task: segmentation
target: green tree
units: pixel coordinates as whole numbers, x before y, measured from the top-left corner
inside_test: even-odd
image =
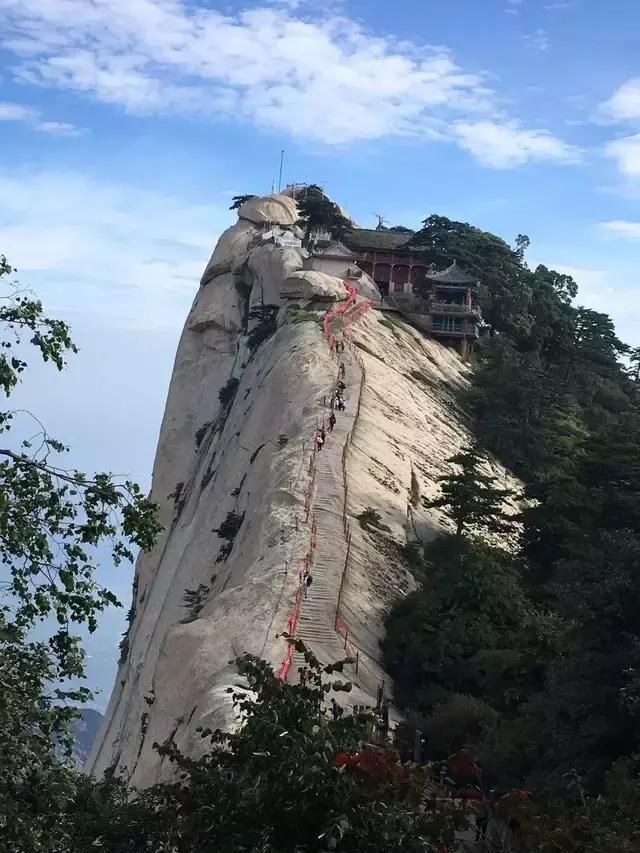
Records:
[[[400,601],[391,611],[386,624],[387,630],[383,645],[385,666],[395,680],[397,698],[402,706],[424,715],[431,713],[437,705],[455,694],[466,694],[486,701],[500,713],[512,715],[532,691],[542,688],[545,664],[561,630],[558,620],[532,602],[527,594],[520,561],[505,551],[475,540],[444,537],[427,547],[423,586]]]
[[[198,853],[216,849],[236,853],[249,850],[264,853],[306,853],[335,850],[347,853],[434,852],[452,840],[454,828],[463,817],[456,808],[443,804],[424,806],[424,786],[435,781],[430,767],[402,766],[389,745],[372,743],[372,716],[346,716],[336,722],[328,720],[325,705],[330,690],[338,697],[351,686],[339,676],[347,662],[324,666],[298,642],[295,647],[305,654],[310,678],[303,685],[282,683],[267,663],[249,655],[238,660],[242,680],[230,690],[243,725],[235,732],[202,731],[208,746],[202,759],[185,758],[171,741],[159,747],[181,774],[177,783],[157,785],[127,803],[121,801],[119,792],[102,791],[117,808],[107,805],[108,820],[97,825],[92,821],[78,821],[70,853],[96,849],[119,853],[147,850],[170,850],[174,853]]]
[[[87,688],[68,689],[68,680],[83,678],[84,658],[77,630],[82,626],[94,632],[99,614],[108,604],[118,604],[113,594],[95,582],[96,546],[110,540],[114,563],[133,558],[132,547],[150,548],[159,529],[155,508],[132,482],[118,482],[105,472],[90,476],[62,465],[59,458],[68,451],[33,416],[6,409],[0,412],[0,429],[6,441],[0,451],[0,559],[3,565],[3,582],[0,588],[0,766],[0,821],[8,848],[17,853],[56,849],[48,846],[56,830],[59,815],[72,794],[76,779],[53,754],[55,744],[70,748],[68,726],[75,713],[71,705],[91,698]],[[66,323],[46,317],[41,304],[10,281],[12,270],[5,257],[0,255],[0,284],[5,287],[0,313],[0,386],[8,398],[27,368],[30,347],[59,370],[64,367],[66,354],[76,352]],[[48,639],[35,641],[32,634],[37,627],[42,635],[48,628]]]
[[[514,495],[513,490],[496,488],[496,478],[486,473],[483,469],[487,462],[475,444],[446,460],[459,469],[446,476],[439,478],[441,495],[433,500],[422,499],[427,508],[448,508],[448,514],[455,523],[456,535],[459,539],[467,529],[495,533],[503,533],[513,528],[513,520],[503,511],[503,503]]]
[[[530,240],[528,236],[522,234],[518,234],[515,240],[515,253],[520,261],[524,264],[525,254],[530,245]]]
[[[232,203],[229,208],[231,210],[237,210],[249,200],[256,197],[254,194],[242,194],[233,196]]]
[[[637,347],[630,350],[628,355],[629,361],[629,370],[628,372],[630,377],[636,384],[640,384],[640,347]]]
[[[483,285],[480,301],[484,316],[493,331],[513,334],[530,323],[528,308],[531,293],[530,274],[523,262],[521,255],[500,238],[466,223],[454,221],[442,216],[432,215],[423,221],[423,227],[412,236],[407,245],[440,268],[456,261],[467,272],[478,276]]]
[[[351,221],[341,213],[339,206],[327,197],[322,188],[313,183],[305,188],[304,192],[298,199],[298,206],[300,214],[300,223],[305,229],[305,233],[307,240],[314,229],[325,228],[338,238],[352,227]]]

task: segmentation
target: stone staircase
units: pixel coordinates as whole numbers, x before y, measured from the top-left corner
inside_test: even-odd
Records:
[[[311,569],[312,583],[303,601],[296,634],[324,664],[345,657],[344,640],[335,630],[336,611],[347,551],[343,515],[345,503],[343,464],[343,450],[355,422],[357,405],[362,379],[362,370],[350,351],[346,349],[338,357],[345,365],[345,411],[336,413],[336,424],[332,433],[327,428],[325,445],[315,458],[316,473],[312,509],[316,524],[317,536]],[[290,681],[297,681],[299,668],[305,665],[301,653],[295,653],[289,675]]]

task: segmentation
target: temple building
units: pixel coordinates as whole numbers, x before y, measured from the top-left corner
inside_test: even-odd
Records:
[[[383,297],[392,294],[412,293],[414,284],[424,279],[429,265],[405,246],[414,233],[410,230],[398,231],[387,229],[357,229],[352,230],[343,236],[342,242],[357,255],[357,265],[373,279]]]
[[[459,343],[462,355],[466,358],[473,343],[479,336],[479,326],[481,318],[481,312],[477,302],[479,283],[478,279],[464,272],[454,261],[450,266],[439,272],[429,271],[424,279],[429,292],[428,305],[430,320],[430,332],[433,337],[448,343]]]
[[[438,272],[407,245],[414,232],[408,230],[374,229],[353,229],[342,237],[342,244],[354,253],[357,265],[374,280],[382,296],[381,308],[400,312],[416,326],[431,336],[449,345],[455,345],[466,359],[474,342],[479,336],[481,313],[477,301],[479,282],[477,278],[464,272],[455,261],[447,268]]]
[[[349,249],[340,241],[331,239],[327,241],[316,240],[310,251],[310,255],[303,263],[303,269],[321,272],[344,279],[353,277],[354,272],[359,272],[356,266],[356,254]]]

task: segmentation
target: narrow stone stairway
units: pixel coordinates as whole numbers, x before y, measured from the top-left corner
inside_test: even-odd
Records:
[[[346,349],[338,355],[345,366],[345,411],[336,413],[336,424],[332,433],[327,430],[324,448],[316,454],[316,473],[312,512],[315,517],[317,533],[316,544],[311,568],[312,582],[302,603],[297,634],[323,663],[328,663],[345,656],[344,640],[335,630],[336,611],[347,551],[347,544],[343,523],[345,496],[343,468],[343,450],[354,424],[362,379],[362,370],[350,351]],[[293,681],[298,680],[298,669],[304,665],[304,657],[295,652],[289,678]]]

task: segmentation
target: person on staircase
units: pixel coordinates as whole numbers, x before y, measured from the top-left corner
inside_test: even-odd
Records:
[[[303,586],[304,598],[306,599],[308,595],[308,590],[312,583],[313,579],[308,569],[306,569],[303,578]]]
[[[336,423],[336,419],[335,414],[332,409],[329,419],[329,431],[332,433]]]
[[[320,431],[318,431],[316,435],[315,441],[316,443],[316,448],[318,452],[321,451],[323,446],[324,440],[321,435]]]
[[[344,709],[337,702],[333,696],[331,702],[331,711],[334,722],[341,718],[344,712]]]
[[[494,814],[496,798],[495,790],[491,789],[488,794],[483,793],[479,806],[479,811],[475,820],[476,843],[483,841],[486,837],[488,824]]]

